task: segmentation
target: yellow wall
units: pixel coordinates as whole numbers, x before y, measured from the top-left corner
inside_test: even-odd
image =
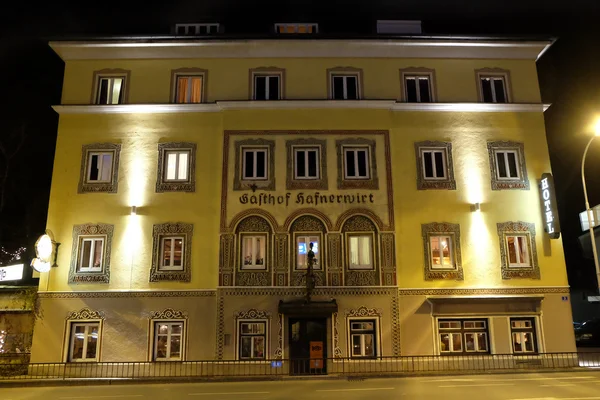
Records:
[[[62,104],[90,104],[93,85],[93,71],[109,68],[131,69],[129,103],[170,103],[171,70],[190,67],[208,70],[207,102],[227,100],[248,100],[249,88],[249,69],[260,67],[285,68],[286,80],[286,99],[327,99],[327,69],[338,67],[351,67],[363,69],[363,98],[368,99],[400,99],[400,68],[421,67],[435,69],[436,74],[438,102],[477,102],[477,86],[474,70],[484,68],[502,68],[510,71],[513,103],[540,103],[540,97],[535,63],[527,60],[458,60],[436,59],[354,59],[332,58],[292,59],[196,59],[172,60],[134,60],[70,61],[66,62],[63,90]]]

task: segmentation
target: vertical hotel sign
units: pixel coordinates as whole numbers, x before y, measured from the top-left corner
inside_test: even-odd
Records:
[[[544,223],[544,229],[551,239],[558,239],[560,236],[560,225],[556,205],[556,200],[554,183],[552,175],[549,173],[544,173],[541,178],[540,185],[540,192],[542,200],[542,215]]]

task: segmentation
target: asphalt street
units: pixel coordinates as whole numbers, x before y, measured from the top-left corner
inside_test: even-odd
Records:
[[[559,373],[475,375],[367,379],[363,381],[333,380],[320,380],[316,379],[263,382],[152,384],[135,384],[119,385],[0,388],[0,400],[92,400],[96,399],[133,400],[153,399],[220,400],[339,399],[358,399],[381,400],[395,399],[420,400],[436,399],[455,400],[600,400],[600,369],[599,371]]]

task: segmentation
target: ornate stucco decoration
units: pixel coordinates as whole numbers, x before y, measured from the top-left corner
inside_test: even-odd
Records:
[[[94,224],[88,223],[89,224],[75,225],[73,228],[73,240],[68,283],[109,283],[110,279],[110,272],[111,254],[114,225],[101,223]],[[77,270],[79,251],[79,247],[81,244],[81,238],[86,236],[93,237],[99,237],[104,238],[101,270],[97,272],[81,272]]]
[[[250,309],[246,311],[240,311],[235,313],[235,318],[238,319],[246,319],[250,320],[257,319],[270,319],[272,315],[268,312],[263,310],[251,309]]]
[[[70,312],[66,318],[66,320],[105,320],[105,315],[103,311],[98,311],[92,310],[89,308],[85,307],[78,311]]]
[[[383,314],[381,310],[373,308],[369,308],[365,306],[360,306],[359,308],[355,309],[348,310],[346,313],[346,317],[379,317]]]
[[[161,319],[165,320],[176,319],[187,319],[188,315],[186,311],[175,310],[171,308],[167,308],[162,311],[150,311],[150,319]]]

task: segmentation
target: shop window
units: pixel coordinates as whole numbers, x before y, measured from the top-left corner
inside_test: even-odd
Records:
[[[535,318],[510,318],[511,329],[511,333],[513,349],[513,353],[518,354],[528,354],[537,353],[535,322]]]
[[[71,322],[70,327],[70,340],[68,362],[94,362],[98,361],[99,351],[100,322]]]
[[[184,335],[184,331],[185,325],[183,321],[156,321],[154,324],[154,344],[153,359],[156,361],[179,361],[183,359]]]
[[[350,356],[352,358],[373,358],[377,356],[377,320],[373,319],[350,319],[349,322],[350,347],[351,351]]]
[[[470,354],[474,354],[489,353],[488,324],[486,319],[456,319],[450,320],[441,318],[438,322],[438,327],[439,347],[441,355]]]
[[[240,360],[262,360],[266,359],[267,329],[267,321],[257,320],[253,321],[238,321],[238,356]]]

